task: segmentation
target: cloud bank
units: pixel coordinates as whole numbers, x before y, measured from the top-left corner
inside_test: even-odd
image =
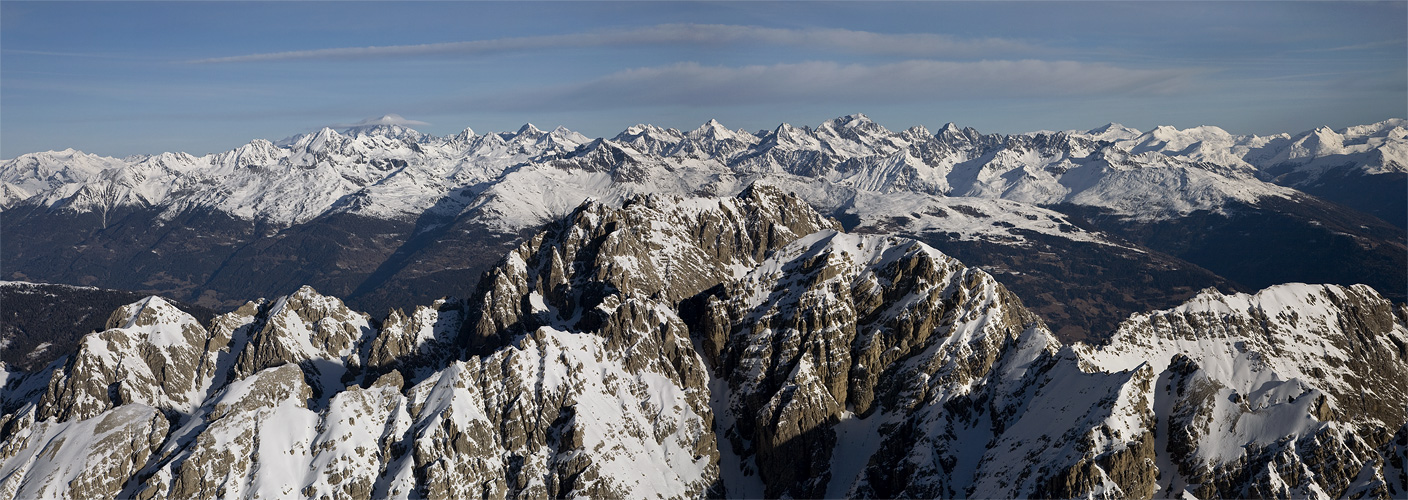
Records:
[[[965,62],[914,60],[874,65],[815,62],[729,67],[687,63],[625,70],[582,83],[526,90],[477,99],[469,104],[478,108],[505,111],[569,109],[581,110],[652,105],[716,106],[794,103],[884,104],[992,97],[1049,97],[1174,94],[1187,89],[1198,70],[1187,69],[1130,69],[1098,63],[1030,60]]]
[[[389,114],[375,118],[368,118],[355,123],[345,124],[337,124],[329,125],[329,127],[338,129],[345,128],[368,127],[381,125],[414,126],[426,126],[431,124],[421,121],[408,119],[396,114]]]
[[[481,55],[514,51],[578,47],[676,45],[704,46],[708,45],[765,44],[832,49],[845,52],[865,54],[884,54],[921,57],[1045,52],[1044,48],[1016,40],[999,38],[966,39],[940,34],[894,34],[823,28],[792,29],[751,26],[707,24],[663,24],[650,27],[569,34],[502,38],[472,41],[424,44],[335,48],[255,54],[199,59],[186,62],[198,64],[237,63],[316,59],[335,59],[445,55]]]

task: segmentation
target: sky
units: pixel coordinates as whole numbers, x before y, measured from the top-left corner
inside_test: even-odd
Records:
[[[611,137],[637,122],[689,130],[713,118],[731,128],[758,131],[786,123],[803,126],[858,112],[895,131],[921,124],[933,131],[950,122],[991,134],[1092,128],[1114,122],[1140,129],[1215,125],[1237,134],[1297,133],[1323,125],[1338,128],[1408,115],[1408,2],[845,2],[424,2],[26,2],[0,1],[0,158],[67,147],[113,157],[178,151],[201,154],[225,151],[257,138],[273,140],[395,113],[421,132],[439,135],[512,131],[530,122],[545,130],[560,125],[593,137]]]

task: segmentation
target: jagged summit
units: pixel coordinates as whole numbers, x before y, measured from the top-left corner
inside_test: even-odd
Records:
[[[824,122],[822,124],[840,128],[851,128],[866,127],[876,124],[868,117],[861,113],[855,113]]]
[[[1132,139],[1142,135],[1142,131],[1117,123],[1112,122],[1105,125],[1090,130],[1085,132],[1086,135],[1095,140],[1115,141]]]
[[[695,139],[707,139],[717,141],[735,139],[735,133],[729,130],[716,120],[712,119],[686,135]]]

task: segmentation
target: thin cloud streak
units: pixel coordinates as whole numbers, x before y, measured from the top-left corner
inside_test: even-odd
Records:
[[[1293,52],[1304,53],[1331,52],[1338,52],[1366,50],[1398,46],[1400,48],[1408,44],[1408,39],[1395,39],[1393,40],[1387,40],[1358,44],[1326,48],[1306,49]]]
[[[756,43],[808,47],[824,47],[852,53],[912,56],[941,56],[1048,52],[1046,48],[1015,40],[999,38],[964,39],[947,35],[926,33],[892,34],[840,29],[790,29],[732,25],[702,24],[664,24],[651,27],[557,35],[514,37],[472,41],[424,44],[336,48],[256,54],[210,58],[186,61],[193,64],[238,63],[317,59],[343,59],[440,55],[477,55],[516,51],[591,46],[643,46],[669,44],[699,46]]]
[[[42,56],[56,58],[75,58],[96,59],[150,61],[157,58],[126,55],[122,54],[69,52],[15,49],[2,49],[0,53],[26,56]]]
[[[468,103],[476,108],[508,111],[573,109],[577,110],[658,105],[719,106],[809,102],[885,104],[940,101],[972,98],[1097,96],[1106,95],[1168,95],[1188,90],[1199,69],[1129,69],[1097,63],[1034,60],[959,62],[924,60],[911,60],[898,63],[871,65],[819,62],[733,67],[711,66],[689,63],[626,70],[583,83],[537,89],[473,99]]]

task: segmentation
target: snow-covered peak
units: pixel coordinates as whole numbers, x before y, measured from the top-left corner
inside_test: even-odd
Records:
[[[1128,140],[1124,143],[1132,152],[1137,154],[1149,151],[1156,151],[1174,154],[1188,154],[1192,152],[1189,148],[1230,148],[1238,138],[1218,127],[1212,126],[1201,126],[1180,130],[1171,126],[1159,126],[1154,129]]]
[[[315,153],[325,151],[334,145],[341,143],[344,137],[332,128],[325,127],[315,132],[298,136],[291,145],[292,151],[301,152]]]
[[[427,123],[414,120],[407,119],[397,114],[387,114],[377,118],[370,118],[352,125],[351,128],[362,127],[385,126],[399,126],[424,125]]]
[[[1170,126],[1160,126],[1146,135],[1158,140],[1183,142],[1204,141],[1225,141],[1235,137],[1219,127],[1204,125],[1181,130]]]
[[[869,117],[861,113],[849,115],[831,120],[824,123],[837,128],[867,128],[876,125]]]
[[[870,119],[866,115],[857,113],[825,121],[817,127],[816,132],[822,134],[829,132],[852,138],[889,135],[889,131]]]
[[[769,146],[777,147],[781,149],[814,149],[820,145],[817,139],[807,130],[803,128],[798,128],[786,123],[782,123],[766,136],[771,141],[766,141]]]
[[[821,124],[811,134],[824,145],[822,151],[844,157],[863,157],[875,155],[889,155],[906,147],[908,143],[901,135],[893,133],[861,114],[855,114],[826,121]]]
[[[344,130],[344,134],[353,137],[373,136],[394,139],[408,139],[417,141],[425,137],[425,134],[410,128],[399,125],[375,125],[377,126],[351,128]]]
[[[948,122],[933,135],[939,142],[958,149],[965,149],[974,145],[982,139],[982,134],[970,127],[960,129],[958,126],[951,122]]]
[[[1216,126],[1200,126],[1182,130],[1169,126],[1159,126],[1152,130],[1132,138],[1114,141],[1119,145],[1134,154],[1142,154],[1152,152],[1175,158],[1221,166],[1239,172],[1239,176],[1253,175],[1254,169],[1244,158],[1248,149],[1265,141],[1253,136],[1235,136]]]
[[[113,313],[108,322],[108,328],[140,329],[146,336],[146,341],[157,346],[164,346],[190,342],[186,337],[187,333],[201,330],[199,322],[193,317],[173,305],[159,296],[150,296],[142,300],[122,307]]]
[[[548,139],[557,144],[569,147],[574,147],[591,141],[591,138],[577,132],[568,129],[563,126],[558,126],[546,135]]]
[[[627,142],[639,138],[649,138],[654,140],[667,141],[674,141],[683,137],[682,133],[675,129],[669,129],[650,124],[636,124],[624,130],[612,139],[621,142]]]
[[[1361,142],[1368,138],[1375,137],[1388,137],[1396,135],[1401,138],[1404,135],[1405,127],[1408,127],[1408,121],[1400,118],[1393,118],[1372,124],[1347,127],[1339,132],[1347,141]]]
[[[69,148],[59,151],[51,151],[25,154],[0,164],[0,181],[8,182],[32,192],[53,188],[63,184],[83,181],[105,170],[122,166],[124,162],[118,159],[90,154]]]
[[[735,132],[729,130],[716,120],[711,119],[686,135],[692,139],[705,139],[717,141],[730,140],[736,140]]]
[[[1275,155],[1270,162],[1272,165],[1289,162],[1304,162],[1318,158],[1345,153],[1345,138],[1328,127],[1322,126],[1313,130],[1305,132],[1291,139],[1290,144],[1281,150],[1279,154]]]
[[[630,126],[617,135],[618,138],[624,136],[635,136],[644,135],[652,132],[663,131],[661,127],[656,126],[652,124],[645,124],[643,123]]]
[[[540,149],[544,147],[557,147],[567,150],[571,150],[582,144],[590,142],[590,138],[561,126],[556,127],[551,131],[543,131],[531,123],[526,123],[515,132],[498,134],[503,140],[520,148],[529,148]]]
[[[1105,125],[1086,131],[1083,135],[1093,140],[1112,141],[1110,142],[1131,139],[1138,137],[1143,134],[1139,130],[1116,123],[1111,122]]]
[[[615,136],[612,140],[630,146],[638,151],[654,154],[661,154],[678,143],[685,137],[684,133],[672,128],[664,128],[649,124],[638,124],[629,127]]]

